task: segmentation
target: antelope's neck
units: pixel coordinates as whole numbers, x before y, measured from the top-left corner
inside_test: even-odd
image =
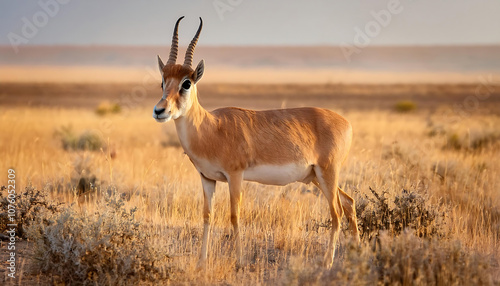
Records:
[[[195,97],[191,106],[184,116],[182,116],[175,120],[175,124],[178,136],[181,144],[185,152],[190,156],[192,155],[191,140],[203,140],[203,132],[209,132],[214,126],[214,118],[212,114],[211,114],[200,105],[196,96]]]

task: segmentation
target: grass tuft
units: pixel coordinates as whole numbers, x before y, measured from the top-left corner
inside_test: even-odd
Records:
[[[408,100],[403,100],[405,101],[400,101],[396,103],[394,107],[396,111],[401,113],[405,113],[413,111],[417,109],[417,105],[415,102]]]
[[[95,151],[99,150],[104,147],[104,142],[101,137],[97,132],[89,130],[85,131],[77,136],[74,132],[72,126],[63,126],[55,132],[56,137],[59,137],[61,141],[64,150],[84,150]]]
[[[117,114],[121,112],[122,110],[121,106],[117,103],[112,103],[105,101],[99,104],[95,110],[95,113],[100,116],[104,116],[110,114]]]

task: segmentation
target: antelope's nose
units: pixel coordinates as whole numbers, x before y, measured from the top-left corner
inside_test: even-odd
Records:
[[[157,109],[155,105],[154,109],[154,113],[157,115],[158,115],[162,114],[165,110],[165,108],[163,108]]]

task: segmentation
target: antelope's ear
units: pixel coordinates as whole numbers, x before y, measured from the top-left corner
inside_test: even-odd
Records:
[[[204,60],[201,60],[197,66],[194,72],[193,79],[194,77],[194,81],[195,85],[202,77],[204,72]]]
[[[158,59],[159,69],[161,74],[163,75],[163,69],[165,65],[164,64],[159,56],[160,55],[157,55]]]

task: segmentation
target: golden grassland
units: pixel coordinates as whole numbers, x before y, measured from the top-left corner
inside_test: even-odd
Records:
[[[369,187],[386,197],[389,209],[394,207],[394,198],[406,191],[425,199],[425,206],[440,216],[438,234],[418,238],[418,227],[424,227],[424,217],[413,218],[423,222],[406,232],[397,232],[391,228],[373,236],[363,236],[361,246],[352,245],[347,230],[341,235],[339,251],[332,270],[324,269],[321,265],[329,237],[327,205],[322,195],[313,185],[291,184],[283,187],[244,183],[243,201],[240,221],[245,263],[239,270],[235,265],[229,214],[229,195],[226,183],[218,183],[214,201],[213,232],[206,271],[199,271],[196,267],[202,232],[202,190],[198,173],[178,145],[173,123],[157,124],[151,117],[152,108],[137,108],[103,116],[88,108],[0,107],[0,155],[1,185],[6,185],[7,168],[16,169],[18,194],[28,185],[49,191],[51,201],[64,202],[63,208],[73,209],[73,227],[79,219],[91,219],[97,211],[102,218],[110,204],[103,201],[107,194],[117,190],[124,202],[123,209],[137,208],[133,222],[141,223],[140,232],[147,237],[136,242],[151,244],[164,257],[156,262],[161,275],[145,282],[224,284],[396,284],[405,285],[434,283],[443,284],[475,281],[479,284],[498,284],[500,280],[500,161],[499,152],[500,118],[496,115],[471,114],[451,120],[435,112],[414,111],[405,114],[388,110],[338,111],[350,120],[354,128],[354,140],[350,155],[341,173],[340,183],[345,191],[366,207],[365,213],[358,213],[358,217],[373,215],[376,221],[378,208],[369,207],[377,202]],[[54,270],[61,261],[46,261],[44,273],[37,267],[36,258],[43,246],[36,236],[44,232],[39,230],[29,240],[25,254],[30,255],[19,270],[22,274],[20,285],[62,280],[71,283],[63,273]],[[70,132],[76,137],[86,132],[97,135],[102,144],[93,150],[67,147],[63,148],[63,142]],[[114,276],[108,275],[108,280],[93,280],[115,283]],[[135,260],[137,256],[131,255],[125,259]],[[95,259],[103,264],[114,262]],[[463,258],[454,261],[455,254]]]

